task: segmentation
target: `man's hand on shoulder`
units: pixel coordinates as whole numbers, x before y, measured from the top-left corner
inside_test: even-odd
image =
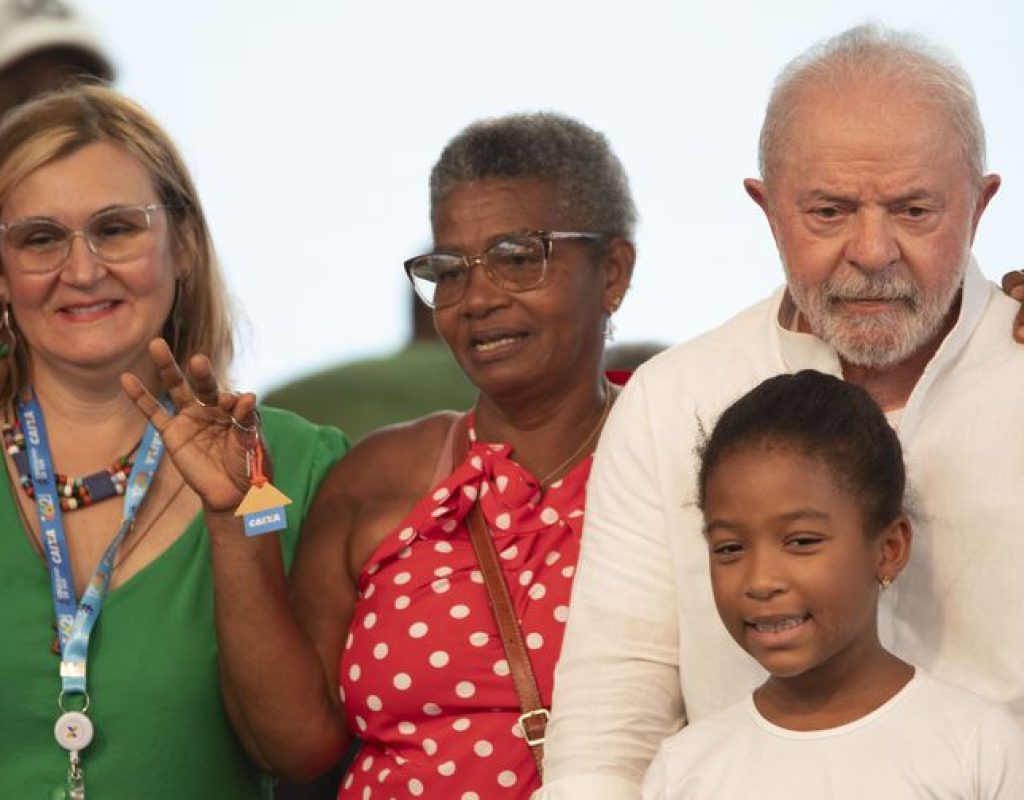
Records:
[[[1002,289],[1006,294],[1023,303],[1014,321],[1013,336],[1019,342],[1024,344],[1024,270],[1015,270],[1005,274],[1002,279]]]

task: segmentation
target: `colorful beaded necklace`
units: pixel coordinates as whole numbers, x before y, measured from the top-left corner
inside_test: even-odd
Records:
[[[106,499],[124,494],[139,443],[135,444],[129,453],[116,459],[109,467],[80,478],[57,473],[56,481],[61,507],[64,511],[71,511],[88,506]],[[13,422],[5,421],[2,430],[4,446],[17,468],[20,485],[28,497],[34,499],[34,489],[32,484],[23,433],[16,417]]]

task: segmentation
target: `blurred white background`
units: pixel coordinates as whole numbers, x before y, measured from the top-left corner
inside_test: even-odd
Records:
[[[1024,263],[1019,221],[1024,215],[1024,46],[1024,11],[1005,0],[831,3],[807,0],[692,2],[547,0],[395,2],[215,0],[78,0],[119,68],[119,86],[153,112],[180,144],[197,180],[233,294],[248,320],[234,374],[240,387],[262,390],[319,367],[394,350],[406,341],[409,330],[407,287],[400,263],[429,245],[426,178],[445,141],[475,118],[525,110],[559,110],[604,131],[629,172],[641,216],[635,284],[616,320],[618,341],[679,341],[712,326],[769,292],[782,278],[767,226],[740,183],[756,172],[756,139],[771,82],[783,64],[819,39],[868,20],[917,31],[955,52],[974,80],[988,134],[990,168],[1003,174],[1004,186],[983,220],[975,251],[989,277]]]

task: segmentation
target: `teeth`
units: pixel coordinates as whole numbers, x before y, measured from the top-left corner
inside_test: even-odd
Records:
[[[103,310],[112,306],[114,302],[110,301],[103,301],[101,302],[87,306],[78,306],[65,308],[65,312],[73,314],[85,314]]]
[[[776,633],[797,627],[804,622],[806,618],[801,616],[788,618],[777,622],[767,623],[755,623],[753,627],[759,632],[766,633]]]
[[[516,341],[522,337],[514,336],[507,336],[499,339],[481,343],[474,344],[475,349],[479,351],[486,352],[507,345]]]

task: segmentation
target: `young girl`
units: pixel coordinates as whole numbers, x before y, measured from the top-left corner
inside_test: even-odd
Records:
[[[723,413],[703,450],[699,484],[715,603],[729,634],[770,673],[766,681],[740,704],[684,729],[664,742],[647,775],[642,794],[649,800],[680,800],[684,798],[788,800],[900,798],[1024,799],[1024,732],[1000,706],[938,681],[882,648],[876,622],[878,595],[895,580],[910,556],[911,526],[902,508],[905,478],[900,441],[867,393],[832,376],[808,371],[768,379]]]

